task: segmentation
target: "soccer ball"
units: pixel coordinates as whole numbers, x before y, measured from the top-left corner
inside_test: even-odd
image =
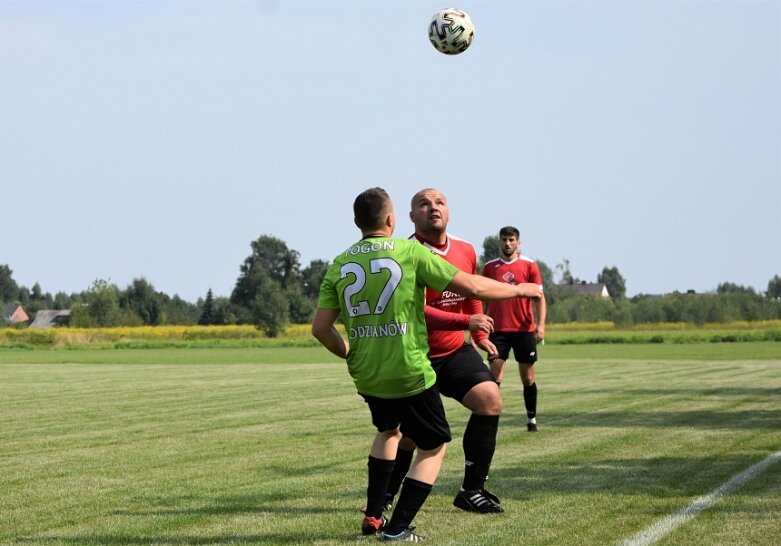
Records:
[[[433,46],[442,53],[450,55],[458,54],[466,50],[472,42],[474,37],[474,25],[469,15],[462,10],[454,8],[446,8],[434,15],[429,26],[429,38]]]

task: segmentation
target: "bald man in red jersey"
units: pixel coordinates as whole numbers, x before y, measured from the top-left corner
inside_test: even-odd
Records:
[[[472,343],[466,341],[465,330],[471,331],[473,343],[493,358],[497,350],[487,336],[493,329],[493,320],[483,313],[482,303],[449,292],[439,293],[427,289],[425,313],[432,366],[437,374],[437,383],[442,394],[458,401],[472,412],[463,437],[465,469],[462,485],[453,502],[458,509],[478,513],[500,513],[504,511],[498,498],[485,488],[496,445],[499,418],[503,407],[500,391],[493,375]],[[417,192],[412,198],[410,217],[415,226],[415,232],[412,236],[436,254],[465,272],[474,274],[477,270],[477,257],[473,245],[447,233],[449,211],[446,198],[439,190],[428,188]],[[401,439],[386,501],[388,508],[408,469],[415,446],[409,439]]]

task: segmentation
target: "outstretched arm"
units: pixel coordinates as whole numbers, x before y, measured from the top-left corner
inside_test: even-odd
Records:
[[[452,291],[470,298],[481,300],[497,300],[521,297],[537,300],[543,296],[541,285],[530,283],[522,283],[514,285],[503,283],[478,275],[473,275],[459,270],[447,288]]]

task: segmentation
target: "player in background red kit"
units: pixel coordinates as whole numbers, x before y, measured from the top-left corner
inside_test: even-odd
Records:
[[[465,459],[465,469],[463,483],[453,502],[454,506],[466,511],[481,513],[499,513],[504,511],[497,496],[484,489],[495,450],[498,424],[503,405],[500,390],[482,356],[471,343],[466,341],[465,330],[470,330],[475,344],[492,358],[496,356],[496,349],[486,335],[492,331],[492,319],[483,313],[482,302],[466,298],[450,292],[440,293],[427,289],[424,313],[427,325],[431,364],[437,374],[437,383],[442,394],[458,401],[472,412],[462,442]],[[420,191],[412,197],[410,217],[415,226],[415,232],[412,236],[436,254],[465,272],[472,273],[477,271],[477,259],[474,246],[447,233],[449,210],[445,196],[438,190],[429,188]],[[408,469],[415,446],[409,439],[402,439],[388,490],[387,505],[390,505]]]
[[[529,299],[519,298],[501,301],[494,301],[487,303],[487,311],[494,322],[494,331],[489,335],[499,355],[489,359],[489,365],[499,385],[503,379],[505,362],[508,358],[511,347],[518,365],[523,388],[524,402],[528,420],[526,429],[530,432],[537,432],[537,386],[535,380],[534,366],[537,359],[537,343],[543,342],[545,335],[546,303],[544,297],[532,303]],[[519,249],[521,242],[518,229],[512,226],[505,226],[499,231],[501,256],[486,263],[483,268],[483,275],[498,281],[511,284],[526,283],[543,284],[538,265],[534,260],[520,254]],[[535,324],[535,311],[537,319]]]

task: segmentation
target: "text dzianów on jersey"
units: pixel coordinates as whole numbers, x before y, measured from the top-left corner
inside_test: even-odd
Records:
[[[349,339],[366,338],[376,338],[402,336],[407,335],[408,327],[408,322],[399,323],[395,322],[379,325],[356,326],[349,328]]]

